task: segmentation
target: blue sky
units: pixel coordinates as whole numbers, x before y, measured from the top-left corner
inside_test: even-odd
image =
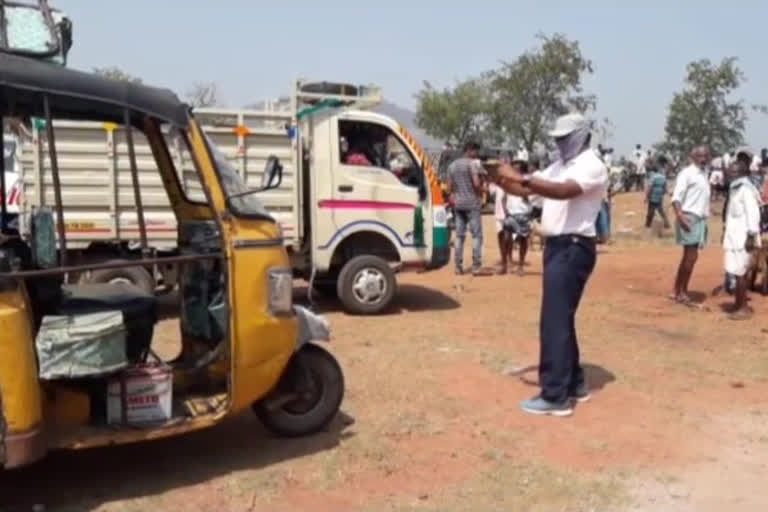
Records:
[[[768,103],[768,2],[731,0],[727,2],[645,0],[640,7],[616,7],[620,2],[583,0],[577,9],[572,2],[553,0],[546,2],[489,1],[457,2],[453,8],[444,0],[370,2],[230,0],[209,1],[151,0],[116,1],[51,0],[51,4],[66,11],[73,20],[75,44],[70,54],[70,66],[83,69],[114,65],[143,78],[146,83],[170,87],[181,95],[193,81],[217,81],[225,104],[232,107],[287,93],[295,77],[379,84],[388,100],[410,109],[416,105],[413,96],[425,79],[440,87],[490,69],[503,60],[509,61],[534,44],[535,33],[561,32],[581,42],[584,54],[594,62],[596,73],[585,81],[587,90],[598,95],[598,117],[609,117],[615,125],[614,146],[625,153],[636,143],[651,144],[662,138],[666,109],[674,91],[681,87],[686,62],[705,56],[714,60],[737,55],[748,80],[737,95],[750,103]],[[768,116],[752,113],[747,138],[754,147],[768,146]]]

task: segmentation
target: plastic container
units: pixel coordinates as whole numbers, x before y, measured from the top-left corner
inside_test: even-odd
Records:
[[[170,367],[163,365],[152,364],[133,367],[123,372],[117,377],[111,380],[107,387],[107,423],[112,424],[119,424],[138,425],[148,423],[155,423],[168,421],[172,414],[172,371]],[[123,407],[126,411],[123,419]]]

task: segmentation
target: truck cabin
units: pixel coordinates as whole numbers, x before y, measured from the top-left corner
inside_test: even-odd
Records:
[[[346,120],[339,120],[339,143],[341,163],[348,165],[373,166],[382,169],[387,169],[405,185],[418,188],[423,182],[423,171],[410,151],[396,135],[388,127],[372,123]]]

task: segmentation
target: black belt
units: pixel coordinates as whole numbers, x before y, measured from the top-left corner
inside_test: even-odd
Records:
[[[592,246],[596,245],[596,237],[590,237],[581,235],[573,234],[564,234],[562,235],[551,236],[546,239],[547,243],[583,243]]]

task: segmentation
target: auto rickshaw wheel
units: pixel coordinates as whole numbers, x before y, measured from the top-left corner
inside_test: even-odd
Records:
[[[299,437],[313,434],[323,429],[331,422],[338,412],[344,395],[344,379],[342,369],[333,355],[318,345],[307,344],[295,354],[288,366],[275,392],[270,395],[269,399],[255,403],[252,408],[266,428],[275,434],[286,437]]]

